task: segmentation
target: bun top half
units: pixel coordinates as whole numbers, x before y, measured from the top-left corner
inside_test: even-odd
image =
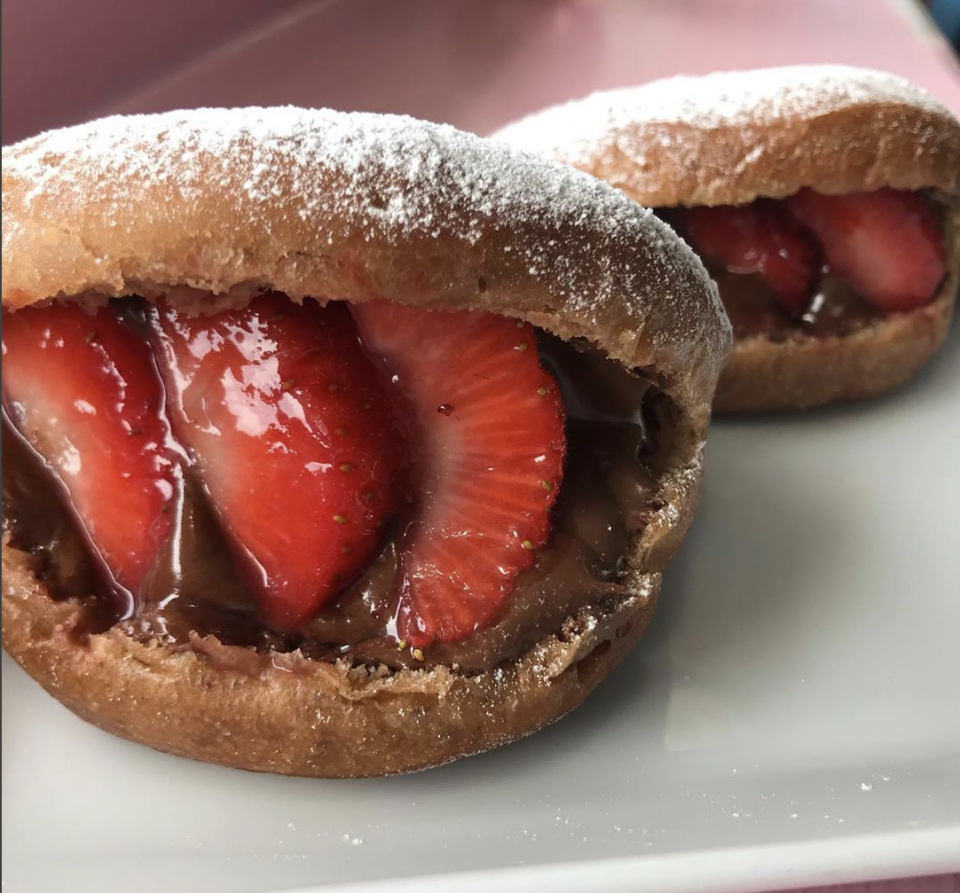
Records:
[[[620,188],[638,202],[653,207],[746,204],[759,197],[783,198],[807,186],[832,195],[889,187],[912,190],[933,189],[952,197],[960,194],[960,121],[931,95],[900,78],[867,69],[824,65],[774,68],[658,80],[641,86],[597,93],[583,99],[552,107],[511,124],[493,136],[501,142],[573,165]]]
[[[670,229],[611,186],[559,164],[547,162],[450,128],[403,117],[288,108],[187,110],[148,116],[114,117],[38,136],[3,149],[3,307],[11,310],[50,298],[172,294],[202,310],[218,303],[245,302],[254,291],[275,288],[293,297],[360,301],[375,297],[445,309],[481,309],[525,319],[566,339],[583,337],[629,368],[643,368],[680,409],[688,432],[703,436],[715,383],[730,346],[731,332],[714,286],[699,260]]]

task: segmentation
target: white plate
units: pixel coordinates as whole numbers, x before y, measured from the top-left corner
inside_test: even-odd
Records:
[[[875,403],[787,417],[719,422],[712,433],[703,506],[689,541],[668,570],[660,611],[647,638],[581,709],[551,729],[505,749],[422,774],[386,780],[322,782],[259,776],[177,760],[110,737],[76,719],[43,693],[8,659],[3,667],[3,869],[7,893],[201,891],[272,891],[364,881],[363,890],[607,890],[740,889],[960,869],[960,471],[960,331],[919,382]],[[455,881],[439,874],[475,872]]]

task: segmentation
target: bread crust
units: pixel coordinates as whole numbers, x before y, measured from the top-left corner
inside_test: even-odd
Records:
[[[551,722],[576,706],[640,636],[652,613],[663,568],[683,537],[695,512],[711,395],[730,344],[730,329],[714,287],[699,261],[670,230],[615,190],[560,165],[546,164],[452,130],[409,119],[288,109],[191,112],[104,121],[42,136],[3,150],[3,306],[12,310],[57,296],[94,302],[122,294],[159,295],[199,311],[246,300],[259,289],[278,289],[293,297],[360,301],[375,297],[445,309],[482,309],[524,319],[563,338],[585,338],[628,368],[642,368],[660,391],[657,509],[630,544],[624,597],[586,607],[511,664],[473,675],[445,666],[393,670],[311,661],[296,653],[265,656],[199,636],[186,648],[139,642],[118,631],[79,636],[82,606],[53,599],[24,554],[3,543],[3,646],[44,688],[78,715],[116,734],[180,755],[246,769],[326,777],[378,775],[420,769],[502,744]]]
[[[635,595],[603,610],[597,606],[566,622],[569,633],[557,630],[507,666],[472,675],[442,666],[420,670],[369,669],[342,661],[330,664],[309,660],[296,653],[264,657],[220,643],[211,636],[184,650],[139,642],[115,629],[81,643],[71,634],[81,617],[77,605],[54,602],[34,576],[24,555],[4,546],[3,647],[53,696],[82,718],[113,734],[174,754],[231,767],[282,774],[318,777],[363,777],[414,771],[480,752],[530,734],[575,708],[638,640],[653,614],[661,575],[648,575],[633,584]]]
[[[960,235],[955,219],[960,189],[960,122],[944,107],[907,81],[877,72],[839,66],[809,66],[677,78],[599,94],[542,111],[498,131],[495,139],[567,163],[613,184],[645,207],[745,204],[761,197],[780,199],[808,187],[824,193],[839,194],[888,188],[932,191],[943,202],[951,219],[945,235],[950,262],[948,279],[933,303],[910,313],[891,314],[843,338],[812,336],[797,332],[776,341],[763,336],[737,340],[716,392],[715,412],[802,408],[881,394],[909,380],[929,360],[946,336],[956,298]]]

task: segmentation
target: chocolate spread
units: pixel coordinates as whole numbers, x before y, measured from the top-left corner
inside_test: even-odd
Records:
[[[395,633],[397,561],[396,532],[388,532],[378,557],[350,586],[301,629],[281,631],[266,629],[253,598],[234,570],[228,546],[201,485],[188,471],[176,541],[168,542],[137,594],[118,592],[96,562],[58,481],[43,461],[20,436],[3,413],[3,497],[4,531],[13,546],[35,554],[37,571],[56,597],[84,599],[88,627],[96,632],[118,624],[131,636],[195,648],[199,636],[214,635],[224,643],[249,647],[261,653],[300,651],[313,659],[328,660],[344,656],[359,662],[392,666],[457,665],[466,671],[486,669],[518,656],[584,606],[600,604],[623,593],[619,578],[629,537],[644,524],[654,493],[654,479],[641,460],[647,446],[642,411],[649,384],[591,349],[576,347],[540,332],[538,345],[543,363],[559,381],[567,410],[568,453],[560,495],[552,513],[552,536],[531,570],[522,572],[498,620],[458,643],[436,643],[425,650],[422,661],[400,646]]]
[[[730,319],[737,339],[760,336],[776,341],[789,339],[793,334],[803,334],[823,337],[848,335],[882,317],[882,311],[873,307],[849,286],[829,274],[823,276],[806,312],[799,320],[792,317],[781,308],[772,291],[759,274],[732,273],[705,261],[711,275],[717,283],[723,305]]]

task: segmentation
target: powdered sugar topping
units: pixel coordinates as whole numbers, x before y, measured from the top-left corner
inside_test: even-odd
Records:
[[[407,117],[287,108],[181,110],[159,115],[113,117],[42,135],[3,150],[4,173],[30,183],[24,197],[27,214],[37,199],[57,195],[59,201],[87,202],[90,181],[102,182],[108,190],[99,195],[98,213],[120,226],[143,190],[158,186],[168,189],[172,201],[191,203],[216,188],[218,178],[235,190],[235,170],[247,171],[233,202],[236,211],[254,223],[259,211],[287,192],[298,196],[300,217],[305,220],[352,216],[361,218],[365,227],[400,238],[415,232],[438,236],[452,227],[466,241],[473,242],[491,221],[504,228],[525,215],[546,216],[559,226],[572,220],[590,220],[614,243],[641,233],[667,247],[678,241],[656,218],[604,184],[562,166],[527,157],[448,126],[433,125]],[[4,213],[4,251],[17,237],[17,220]],[[318,174],[336,175],[337,190],[315,188]],[[663,262],[689,264],[689,258],[672,252]],[[529,269],[536,276],[539,258],[531,254]]]
[[[493,138],[530,151],[557,156],[572,164],[594,152],[598,142],[623,128],[658,123],[682,123],[706,130],[723,126],[770,125],[786,118],[811,117],[854,106],[882,103],[905,104],[922,108],[933,114],[950,115],[931,95],[901,78],[883,72],[838,65],[811,65],[716,73],[701,77],[681,76],[651,82],[641,86],[604,91],[530,115],[498,131]]]
[[[4,149],[4,293],[21,287],[55,296],[63,286],[58,273],[32,267],[40,230],[49,219],[58,232],[57,270],[67,270],[73,291],[122,294],[146,280],[226,292],[256,277],[258,251],[296,266],[298,254],[342,258],[370,242],[381,267],[409,251],[427,259],[430,240],[443,239],[442,255],[455,278],[456,263],[488,263],[553,295],[565,314],[595,326],[616,307],[645,331],[659,362],[686,369],[707,388],[728,348],[729,332],[715,288],[701,262],[666,225],[613,187],[578,171],[457,130],[407,117],[285,107],[178,111],[158,115],[113,117],[41,135]],[[164,252],[190,258],[200,273],[181,282],[169,280]],[[210,252],[217,252],[218,276],[203,278]],[[169,240],[158,253],[151,245],[155,232]],[[628,330],[621,339],[627,356],[634,336]],[[129,262],[115,252],[133,252]]]

